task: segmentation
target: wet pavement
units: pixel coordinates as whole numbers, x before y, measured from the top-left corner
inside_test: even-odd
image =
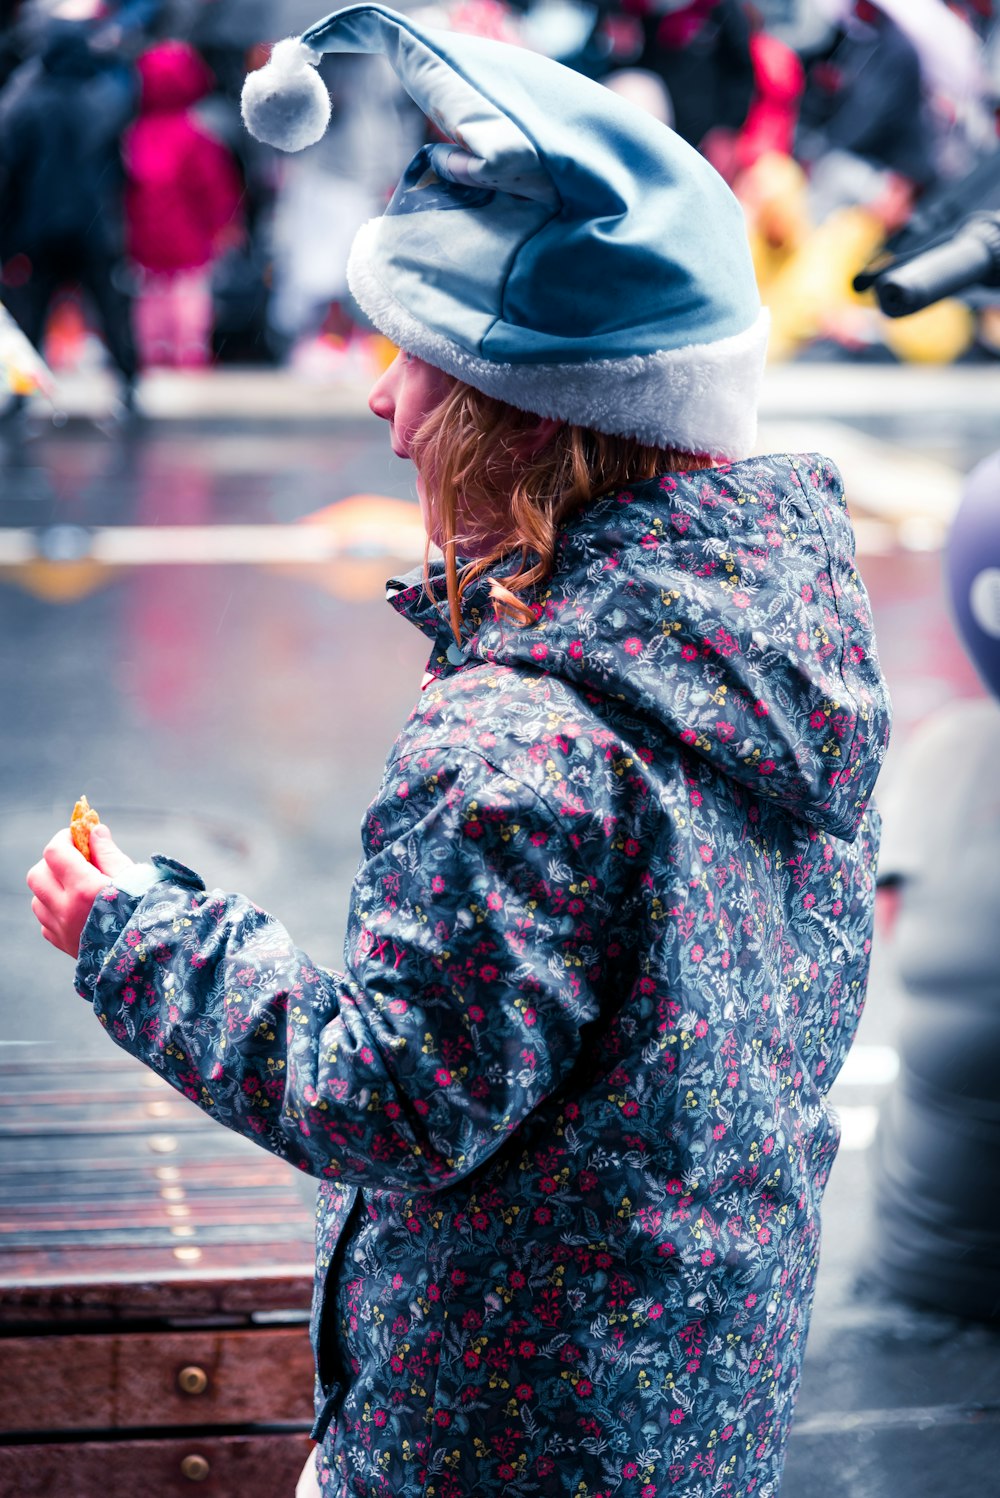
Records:
[[[0,433],[0,690],[6,708],[0,746],[0,936],[5,950],[0,1056],[107,1055],[108,1042],[71,986],[71,964],[36,936],[23,873],[84,791],[131,853],[170,852],[221,886],[242,888],[284,920],[318,963],[337,966],[362,812],[376,786],[385,754],[418,689],[424,642],[384,604],[384,578],[419,561],[420,543],[411,477],[354,390],[329,399],[266,376],[257,381],[154,385],[149,419],[124,430],[105,420],[92,384],[72,401],[61,427],[37,416],[23,434]],[[879,945],[860,1039],[835,1093],[845,1138],[826,1198],[824,1251],[815,1315],[782,1498],[964,1498],[1000,1489],[1000,1333],[895,1302],[869,1276],[872,1214],[871,1150],[879,1104],[892,1082],[900,1009],[888,949]],[[844,467],[897,721],[895,751],[929,710],[980,690],[951,631],[941,592],[938,547],[962,473],[999,441],[996,377],[893,381],[894,371],[807,371],[774,379],[766,396],[762,445],[824,446]]]

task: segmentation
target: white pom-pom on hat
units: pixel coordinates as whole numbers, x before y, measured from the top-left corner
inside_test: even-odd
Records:
[[[322,56],[295,36],[276,43],[267,64],[247,76],[242,92],[241,109],[244,123],[253,136],[263,142],[288,152],[299,151],[319,140],[325,132],[331,113],[331,102],[325,86],[315,69]]]

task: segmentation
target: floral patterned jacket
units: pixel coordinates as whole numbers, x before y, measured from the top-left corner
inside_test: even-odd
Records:
[[[859,1021],[868,971],[878,819],[867,805],[887,742],[890,714],[837,473],[822,457],[768,457],[648,482],[594,503],[562,532],[553,573],[524,629],[494,619],[485,582],[469,601],[461,652],[419,579],[400,585],[392,602],[432,637],[431,680],[397,742],[366,820],[341,974],[317,968],[278,923],[241,896],[212,890],[168,859],[146,895],[104,890],[85,929],[76,982],[113,1038],[219,1120],[320,1179],[314,1332],[321,1484],[329,1494],[409,1498],[565,1494],[574,1498],[775,1495],[800,1372],[819,1246],[819,1203],[839,1138],[826,1098]]]

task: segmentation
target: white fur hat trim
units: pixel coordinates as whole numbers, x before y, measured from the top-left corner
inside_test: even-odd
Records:
[[[373,267],[379,259],[377,243],[381,218],[366,223],[355,237],[347,269],[350,291],[376,327],[397,346],[486,393],[525,411],[612,434],[632,436],[645,443],[735,461],[751,455],[756,437],[758,401],[769,331],[769,314],[765,308],[745,331],[725,339],[641,355],[561,364],[503,363],[476,356],[414,316],[378,278]]]

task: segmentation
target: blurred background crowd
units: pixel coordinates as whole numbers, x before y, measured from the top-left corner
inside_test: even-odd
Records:
[[[308,0],[0,0],[0,300],[56,369],[109,361],[119,370],[127,405],[145,368],[226,362],[283,364],[324,379],[366,375],[385,354],[348,294],[344,270],[354,231],[380,210],[427,127],[381,57],[331,55],[320,66],[334,101],[334,124],[320,143],[291,158],[253,141],[240,124],[239,96],[245,72],[266,60],[269,42],[304,29],[325,7]],[[852,290],[853,276],[880,255],[931,242],[973,211],[1000,208],[1000,6],[993,0],[524,0],[436,0],[398,7],[430,23],[487,34],[545,52],[623,93],[668,123],[718,167],[744,205],[763,300],[773,313],[770,359],[951,362],[1000,359],[1000,293],[983,291],[896,322],[882,317],[871,295]]]

